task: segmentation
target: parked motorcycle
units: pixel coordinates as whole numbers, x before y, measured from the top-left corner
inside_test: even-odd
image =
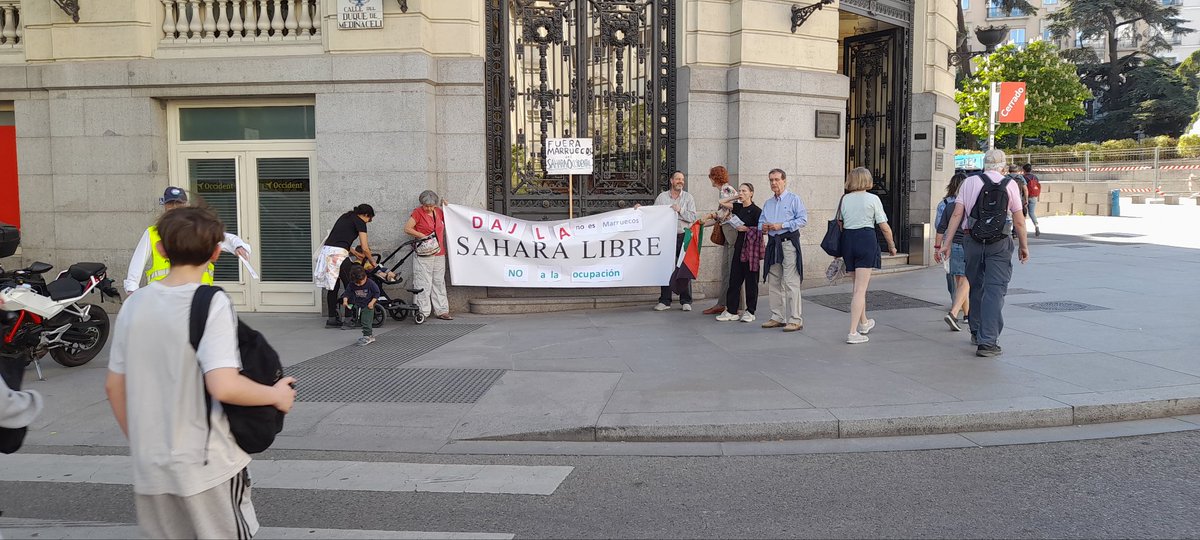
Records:
[[[107,277],[105,264],[97,263],[77,263],[58,275],[54,281],[46,283],[42,276],[54,268],[50,264],[36,262],[26,268],[9,272],[0,269],[0,357],[14,358],[35,365],[39,380],[44,380],[39,362],[48,352],[57,363],[67,367],[75,367],[85,364],[97,356],[108,339],[110,324],[108,315],[99,305],[81,302],[92,292],[98,293],[102,302],[105,297],[120,299],[111,279]]]

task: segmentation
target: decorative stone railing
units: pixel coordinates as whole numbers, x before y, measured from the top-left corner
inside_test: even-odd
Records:
[[[23,37],[23,32],[20,9],[21,5],[20,0],[0,0],[0,49],[10,49],[22,47]]]
[[[195,43],[276,42],[319,40],[321,31],[320,0],[160,0],[164,7],[162,43]],[[9,0],[0,0],[1,4]]]

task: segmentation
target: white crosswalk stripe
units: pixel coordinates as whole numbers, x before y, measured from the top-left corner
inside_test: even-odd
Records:
[[[9,540],[25,539],[48,540],[86,539],[109,540],[141,538],[137,525],[90,522],[7,518],[0,517],[0,537]],[[268,539],[288,540],[299,539],[370,539],[457,540],[475,539],[484,540],[508,540],[515,537],[511,534],[464,532],[385,531],[375,530],[290,528],[262,527],[254,538],[259,540]]]
[[[551,495],[572,471],[573,467],[559,466],[474,465],[303,460],[254,460],[250,466],[253,487],[313,490],[348,490],[394,492],[414,491],[419,492]],[[116,484],[127,485],[133,483],[129,456],[86,456],[19,453],[0,457],[0,481]]]

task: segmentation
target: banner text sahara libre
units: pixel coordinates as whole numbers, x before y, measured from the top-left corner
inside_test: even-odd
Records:
[[[471,286],[540,287],[546,288],[658,286],[667,284],[675,264],[675,215],[669,208],[651,206],[615,211],[562,222],[531,222],[458,205],[447,205],[445,209],[449,264],[452,284]]]

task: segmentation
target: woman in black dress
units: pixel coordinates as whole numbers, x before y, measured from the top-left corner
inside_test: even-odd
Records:
[[[761,259],[762,233],[757,227],[762,210],[753,202],[754,186],[749,183],[742,183],[738,190],[739,199],[733,203],[733,217],[730,221],[736,224],[737,235],[734,241],[729,286],[725,294],[725,306],[740,306],[740,297],[744,286],[746,311],[738,314],[731,313],[727,310],[717,316],[716,320],[724,322],[740,321],[753,323],[757,306],[759,275]]]
[[[374,259],[367,241],[367,223],[372,222],[375,212],[369,204],[360,204],[352,210],[341,215],[337,220],[316,257],[314,265],[314,282],[316,286],[327,290],[326,300],[329,318],[325,325],[329,327],[340,327],[342,322],[338,314],[338,290],[346,278],[344,270],[348,270],[350,265],[343,265],[344,261],[352,255],[360,260],[366,261]]]

